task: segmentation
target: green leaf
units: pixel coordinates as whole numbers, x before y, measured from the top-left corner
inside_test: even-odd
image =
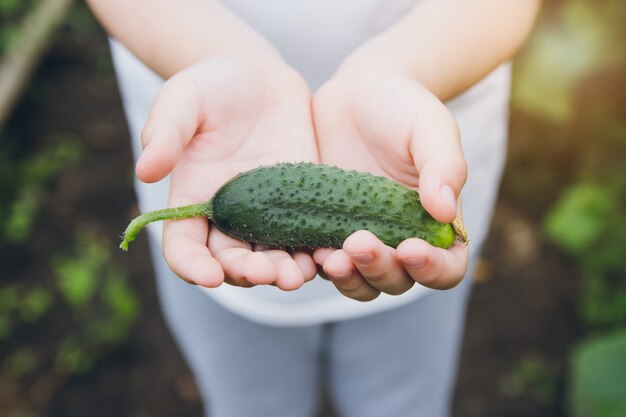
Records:
[[[81,153],[81,149],[80,140],[74,136],[69,134],[59,134],[49,140],[55,143],[54,146],[36,154],[22,164],[20,176],[23,185],[40,186],[48,183],[61,172],[70,167],[79,160]]]
[[[0,288],[0,313],[6,313],[10,312],[15,309],[18,305],[19,301],[18,288],[16,284],[11,284]]]
[[[31,236],[34,224],[40,207],[43,200],[43,194],[41,189],[37,187],[24,187],[21,191],[17,199],[13,201],[9,209],[9,212],[4,224],[5,225],[4,236],[7,241],[13,243],[19,243],[23,242]]]
[[[67,256],[57,259],[54,266],[55,272],[57,276],[57,282],[58,288],[65,300],[75,309],[84,309],[93,298],[103,268],[110,257],[110,253],[102,242],[97,237],[87,232],[83,231],[76,234],[76,257]]]
[[[114,317],[126,323],[131,323],[136,318],[139,307],[137,299],[133,290],[128,285],[126,278],[122,272],[115,268],[110,268],[107,274],[102,294],[103,299]]]
[[[576,349],[572,358],[572,369],[568,391],[569,406],[572,417],[622,417],[626,415],[626,330],[621,332],[580,343]]]
[[[10,13],[15,13],[24,9],[22,4],[23,0],[0,0],[0,13],[3,15],[7,15]]]
[[[611,227],[611,222],[616,216],[617,198],[612,189],[595,183],[578,183],[568,189],[547,216],[544,225],[547,236],[556,243],[575,254],[581,254],[594,245],[607,229]]]
[[[500,381],[500,389],[502,393],[510,397],[515,397],[524,393],[530,395],[537,401],[545,404],[554,401],[556,394],[557,383],[556,374],[550,363],[540,356],[531,354],[522,357],[516,367]]]
[[[75,309],[80,309],[86,306],[92,298],[96,289],[97,279],[93,266],[79,260],[66,259],[61,262],[55,267],[55,271],[58,278],[57,283],[59,291],[66,301]]]
[[[39,365],[39,357],[33,348],[25,347],[16,351],[6,358],[3,368],[7,373],[15,378],[21,378],[35,371]]]
[[[586,325],[595,327],[612,328],[619,327],[626,323],[626,282],[623,278],[621,282],[613,280],[601,273],[593,271],[585,271],[583,275],[579,307],[582,320]]]
[[[85,331],[84,336],[93,342],[115,345],[120,343],[126,339],[128,335],[132,325],[135,321],[139,308],[139,304],[133,290],[128,286],[125,275],[118,268],[110,267],[106,272],[103,289],[100,295],[106,308],[106,315],[103,319],[89,323]]]
[[[72,337],[67,337],[58,345],[55,361],[55,367],[57,371],[63,374],[75,375],[84,373],[92,367],[96,359],[87,346],[81,343]]]
[[[53,304],[54,300],[52,294],[47,289],[39,287],[41,288],[35,288],[26,294],[21,301],[19,308],[22,319],[26,322],[32,323],[40,319],[49,311]]]
[[[8,339],[11,335],[13,328],[13,324],[10,318],[6,313],[2,313],[1,315],[0,313],[0,340],[4,340]]]

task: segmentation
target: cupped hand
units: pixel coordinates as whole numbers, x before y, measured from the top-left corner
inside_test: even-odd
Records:
[[[418,191],[423,206],[438,221],[449,223],[460,215],[459,196],[467,176],[466,164],[461,150],[459,132],[455,120],[443,104],[426,89],[411,79],[395,76],[378,76],[368,78],[338,77],[323,85],[313,98],[313,113],[321,162],[388,177]],[[382,292],[395,295],[405,292],[417,282],[425,286],[438,289],[451,288],[460,282],[467,268],[468,252],[466,245],[456,244],[447,250],[434,247],[417,238],[407,239],[395,249],[386,246],[372,234],[366,231],[359,231],[347,238],[341,249],[318,249],[313,257],[342,294],[354,299],[364,301],[374,299]]]
[[[206,60],[182,71],[167,81],[158,94],[142,134],[143,152],[136,166],[137,177],[144,182],[156,182],[171,173],[171,185],[168,205],[172,207],[208,201],[221,185],[239,173],[260,166],[279,162],[318,161],[310,110],[310,93],[305,81],[288,66],[273,61],[253,63],[239,57],[224,56]],[[188,282],[208,287],[216,287],[225,281],[234,285],[247,287],[259,284],[272,284],[283,290],[294,290],[315,276],[316,268],[310,255],[303,252],[289,253],[285,251],[256,247],[224,235],[203,218],[165,221],[163,232],[163,250],[166,261],[175,273]]]

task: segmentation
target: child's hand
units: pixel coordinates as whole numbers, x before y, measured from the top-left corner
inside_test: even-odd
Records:
[[[427,90],[409,78],[390,76],[377,76],[359,80],[348,77],[337,77],[326,84],[316,93],[313,104],[315,125],[321,160],[324,163],[386,176],[413,188],[418,188],[422,203],[428,212],[439,221],[450,222],[459,214],[458,198],[467,176],[466,165],[461,149],[458,128],[452,116],[443,104]],[[314,257],[341,293],[349,297],[363,301],[375,298],[381,293],[400,294],[411,288],[415,282],[433,288],[443,289],[455,286],[463,278],[467,266],[468,252],[467,247],[457,244],[448,250],[436,248],[417,238],[405,240],[395,250],[386,246],[371,233],[362,230],[347,238],[341,250],[320,249],[315,252]]]
[[[260,166],[279,162],[318,161],[310,110],[310,93],[304,80],[292,69],[276,61],[254,64],[238,57],[220,57],[207,60],[182,71],[167,81],[158,95],[142,135],[144,150],[136,166],[137,175],[143,182],[156,182],[171,173],[170,207],[208,201],[219,187],[238,173]],[[284,290],[295,289],[314,277],[316,268],[309,254],[297,252],[291,254],[281,250],[263,250],[227,236],[201,218],[165,222],[163,233],[163,250],[165,258],[174,272],[186,281],[208,287],[216,287],[224,281],[237,286],[250,286],[258,284],[272,284]]]

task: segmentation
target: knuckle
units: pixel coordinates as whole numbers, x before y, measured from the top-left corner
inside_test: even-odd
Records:
[[[353,276],[346,281],[342,282],[338,282],[334,279],[332,280],[338,290],[346,297],[359,301],[370,301],[376,298],[380,295],[380,290],[371,287],[367,284],[357,279]]]
[[[410,280],[412,281],[407,281],[405,284],[403,281],[402,285],[397,285],[389,288],[384,291],[386,293],[390,295],[397,296],[402,294],[406,292],[414,286],[415,282],[415,281]]]
[[[443,290],[447,290],[451,289],[455,287],[459,284],[461,280],[460,279],[458,280],[451,280],[442,282],[436,289]]]
[[[380,284],[385,283],[388,279],[388,277],[387,270],[375,271],[377,270],[369,270],[364,273],[362,270],[361,272],[365,279],[369,282]]]
[[[176,272],[177,267],[180,263],[178,258],[181,257],[174,251],[172,246],[168,242],[164,240],[162,247],[162,254],[166,262],[173,271]]]
[[[180,140],[185,138],[186,132],[184,127],[179,120],[172,117],[163,117],[161,120],[161,129],[165,131],[168,136],[176,138]]]
[[[353,298],[358,301],[365,302],[371,301],[377,298],[382,293],[379,291],[373,291],[362,295],[357,298]]]
[[[464,184],[467,178],[468,174],[468,166],[466,161],[464,158],[460,157],[458,162],[455,165],[455,173],[457,177],[458,178],[462,179],[462,184]]]
[[[430,288],[437,289],[441,283],[440,284],[441,277],[439,273],[433,272],[432,271],[428,273],[423,273],[418,275],[414,275],[414,280],[422,285]]]
[[[148,143],[150,139],[153,135],[155,131],[154,125],[152,121],[148,120],[142,129],[140,135],[141,141],[144,148]]]
[[[363,289],[359,288],[359,289],[353,291],[342,289],[340,289],[340,292],[347,297],[353,299],[357,301],[365,302],[374,300],[380,295],[380,291],[374,290]]]
[[[363,282],[356,278],[352,275],[348,277],[336,277],[331,274],[331,279],[337,288],[343,291],[351,293],[355,293],[361,290],[363,286]]]

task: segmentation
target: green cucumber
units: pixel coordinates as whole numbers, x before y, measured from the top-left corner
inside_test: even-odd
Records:
[[[209,218],[219,230],[228,235],[244,241],[271,246],[294,248],[340,247],[348,236],[359,230],[369,230],[387,245],[394,247],[407,238],[418,237],[437,247],[449,248],[457,239],[467,244],[467,235],[461,221],[457,219],[451,224],[441,223],[432,218],[420,204],[418,193],[386,178],[360,172],[343,170],[336,167],[309,163],[281,164],[261,167],[238,175],[223,185],[208,202],[188,206],[159,210],[143,214],[132,221],[126,229],[120,246],[124,251],[145,225],[154,221],[204,216]]]

